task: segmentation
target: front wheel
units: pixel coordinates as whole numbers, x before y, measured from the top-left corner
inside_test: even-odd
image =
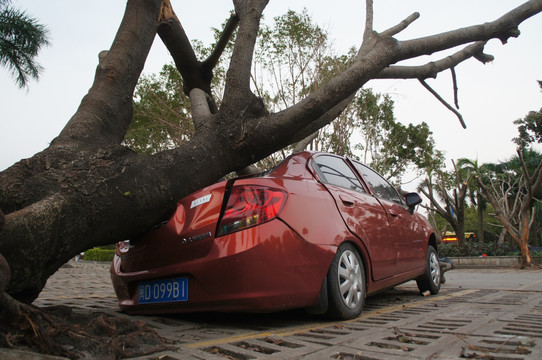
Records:
[[[339,248],[331,264],[327,277],[329,302],[328,314],[331,318],[344,320],[355,318],[361,314],[366,294],[365,277],[363,263],[357,250],[352,244],[344,243]]]
[[[441,284],[441,271],[439,262],[436,250],[432,246],[428,246],[426,267],[424,275],[416,281],[418,288],[422,293],[429,290],[432,295],[435,295],[439,292]]]

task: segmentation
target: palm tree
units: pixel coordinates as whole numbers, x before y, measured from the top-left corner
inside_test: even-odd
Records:
[[[479,174],[483,169],[483,165],[479,167],[478,160],[471,160],[466,158],[462,158],[457,160],[457,166],[461,171],[474,176],[467,176],[463,177],[470,180],[468,184],[468,191],[470,196],[471,202],[475,205],[477,209],[478,225],[478,238],[481,243],[484,243],[484,212],[486,208],[486,201],[475,177],[475,175]]]
[[[11,0],[0,0],[0,65],[7,67],[14,77],[17,84],[22,88],[27,86],[29,78],[37,79],[42,68],[35,60],[39,50],[44,46],[48,45],[47,31],[45,27],[37,22],[37,20],[29,16],[24,12],[10,6]]]

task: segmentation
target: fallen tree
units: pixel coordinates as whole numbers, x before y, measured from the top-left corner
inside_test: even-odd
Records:
[[[366,23],[361,46],[351,66],[337,74],[305,98],[283,111],[269,114],[264,103],[249,89],[254,47],[262,14],[267,4],[267,0],[233,0],[235,11],[226,25],[214,50],[205,61],[198,61],[187,37],[168,0],[129,0],[119,30],[109,51],[104,53],[96,70],[94,83],[67,125],[45,150],[8,168],[0,174],[0,318],[18,325],[30,309],[23,304],[32,302],[39,294],[49,277],[73,256],[87,249],[134,237],[167,217],[173,210],[178,199],[217,180],[229,172],[242,169],[283,147],[303,139],[330,122],[340,114],[358,89],[371,79],[384,78],[418,79],[422,81],[472,58],[485,63],[493,58],[482,51],[489,39],[499,39],[504,42],[519,35],[518,24],[542,11],[542,0],[531,0],[493,21],[421,38],[401,41],[393,38],[418,18],[420,14],[414,13],[392,28],[378,32],[373,27],[372,1],[366,0]],[[195,133],[189,142],[151,156],[135,153],[120,144],[132,119],[132,95],[156,33],[169,50],[184,81],[184,92],[190,96]],[[213,69],[227,44],[235,33],[235,41],[222,100],[214,99],[210,91]],[[461,46],[454,54],[421,66],[394,65],[402,61]]]

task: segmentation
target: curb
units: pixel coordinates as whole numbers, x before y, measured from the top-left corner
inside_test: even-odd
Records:
[[[485,257],[448,257],[453,263],[455,268],[492,268],[513,267],[517,267],[521,266],[522,258],[521,256],[489,256]],[[542,265],[542,257],[538,256],[533,258],[533,264],[538,265]]]

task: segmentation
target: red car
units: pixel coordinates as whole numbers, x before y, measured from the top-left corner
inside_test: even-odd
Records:
[[[354,318],[361,314],[365,296],[416,278],[420,290],[437,294],[440,288],[440,273],[435,236],[427,220],[413,210],[422,201],[415,192],[402,196],[380,175],[368,167],[354,160],[325,153],[302,152],[291,156],[272,170],[254,177],[244,177],[220,182],[200,190],[182,199],[170,220],[140,238],[118,244],[111,270],[112,281],[121,309],[130,313],[161,313],[211,311],[235,311],[264,312],[298,308],[340,319]]]

